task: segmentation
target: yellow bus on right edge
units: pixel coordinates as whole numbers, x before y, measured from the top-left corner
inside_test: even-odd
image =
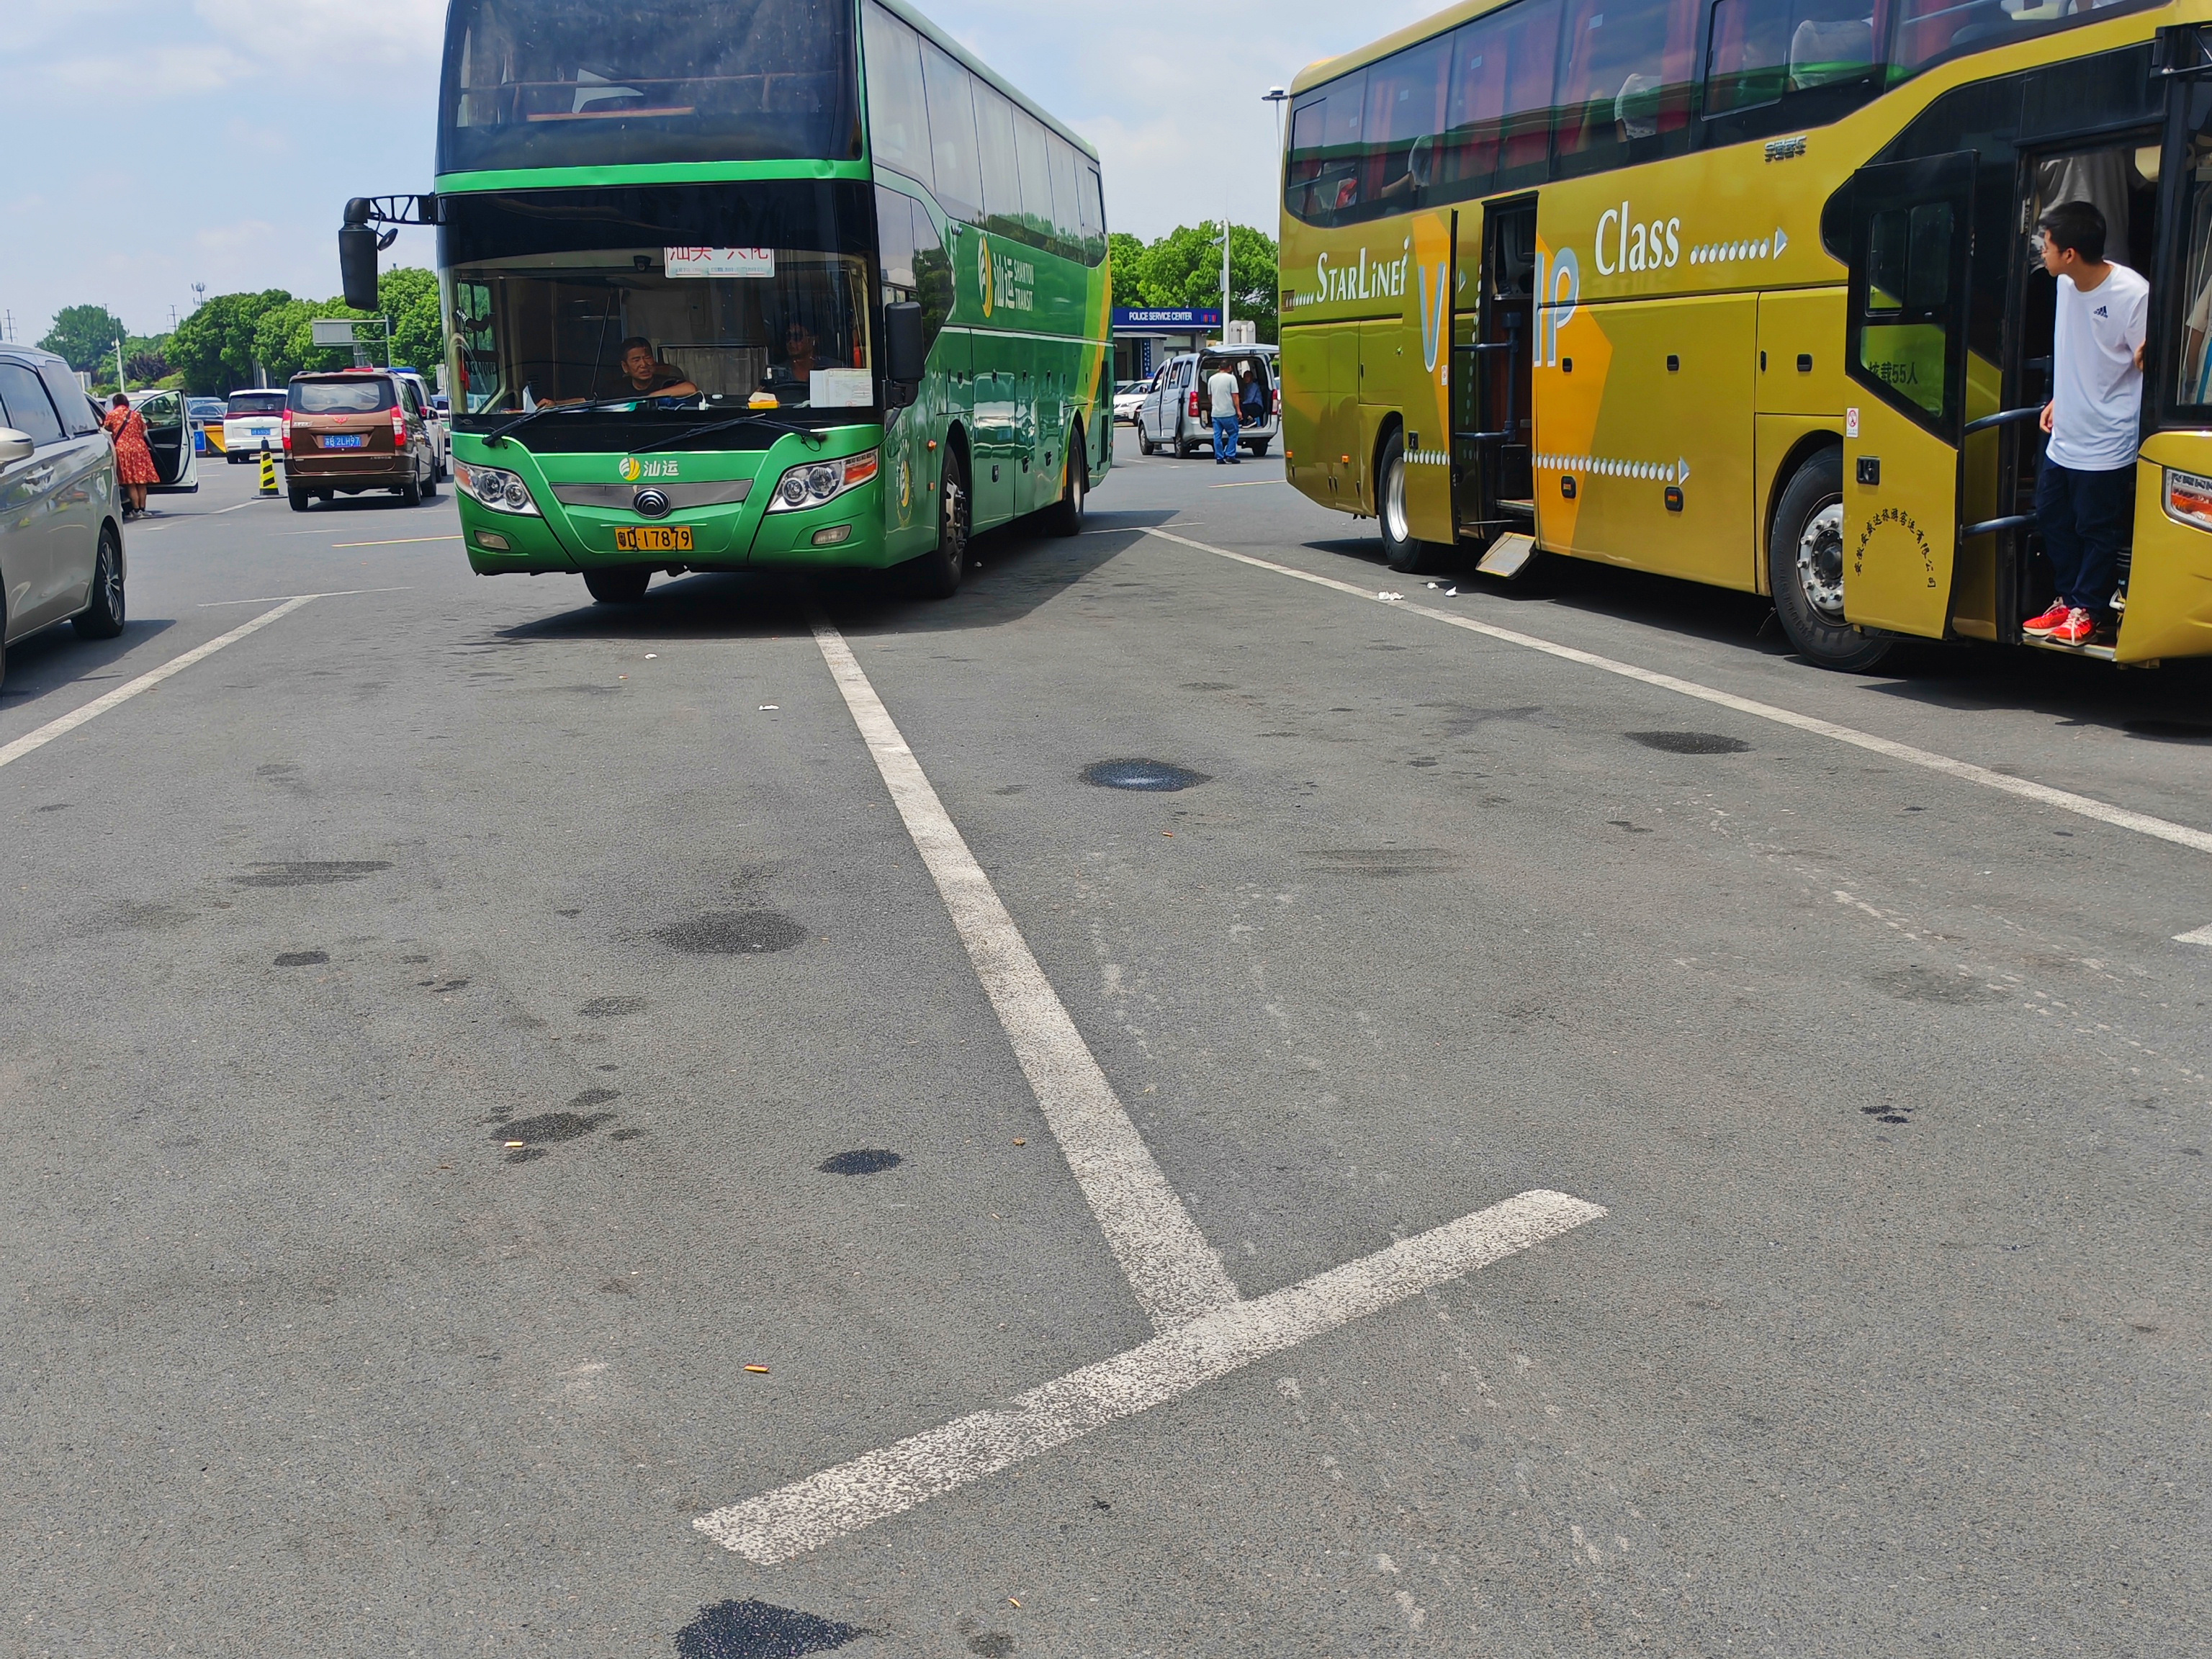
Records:
[[[1377,520],[1393,568],[1415,571],[1447,548],[1481,548],[1485,568],[1510,573],[1533,548],[1771,595],[1792,645],[1825,666],[1868,669],[1902,635],[2034,644],[2019,628],[2051,598],[2033,512],[2057,293],[2031,242],[2037,214],[2056,200],[2091,199],[2107,217],[2110,258],[2144,273],[2152,289],[2133,548],[2119,577],[2117,633],[2071,651],[2134,663],[2212,653],[2212,5],[1921,0],[1473,0],[1297,77],[1288,130],[1280,250],[1284,431],[1289,481],[1320,504]]]

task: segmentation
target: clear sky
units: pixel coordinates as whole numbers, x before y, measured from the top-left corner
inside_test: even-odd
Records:
[[[161,332],[193,305],[196,282],[210,293],[276,287],[319,299],[337,289],[334,234],[347,196],[424,190],[431,184],[435,86],[445,0],[4,0],[5,62],[0,62],[0,132],[12,162],[0,174],[0,311],[12,314],[16,341],[35,342],[63,305],[106,303],[136,332]],[[1347,50],[1430,13],[1441,0],[920,0],[921,9],[1100,149],[1111,225],[1146,237],[1224,212],[1274,232],[1274,115],[1260,95],[1310,61]],[[428,265],[434,256],[428,232],[407,232],[386,259]],[[629,9],[653,0],[609,0]]]

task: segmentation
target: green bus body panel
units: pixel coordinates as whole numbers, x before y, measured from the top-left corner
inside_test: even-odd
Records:
[[[542,452],[456,432],[456,459],[520,472],[544,516],[495,513],[458,491],[468,557],[480,573],[568,571],[609,564],[886,568],[935,550],[945,459],[957,447],[967,456],[974,530],[984,531],[1054,504],[1065,488],[1067,466],[1079,463],[1094,486],[1112,466],[1110,260],[1091,267],[949,218],[926,187],[870,160],[689,162],[471,172],[439,177],[438,193],[793,179],[862,179],[922,203],[950,258],[954,278],[952,305],[930,349],[917,401],[888,424],[830,428],[818,451],[786,436],[766,452],[666,451],[642,459],[676,461],[681,483],[755,480],[744,503],[675,513],[661,522],[690,526],[696,544],[689,556],[616,552],[614,529],[650,521],[611,509],[564,507],[550,495],[556,483],[620,482],[621,455]],[[773,514],[766,510],[775,484],[790,465],[879,448],[877,478],[823,506]],[[1096,162],[1097,151],[902,0],[882,0],[886,9]],[[853,533],[833,548],[811,545],[816,531],[849,523]],[[483,546],[483,532],[507,540],[505,552]],[[860,99],[866,124],[865,59]]]
[[[559,189],[761,180],[817,179],[870,180],[875,174],[866,161],[697,161],[491,170],[441,175],[434,183],[440,195],[535,189]]]
[[[1061,495],[1069,464],[1083,465],[1091,487],[1111,468],[1109,265],[1089,266],[948,220],[927,191],[902,175],[859,167],[862,175],[923,203],[950,255],[954,281],[951,309],[930,351],[918,398],[885,429],[874,422],[826,428],[820,450],[786,436],[768,451],[660,451],[640,462],[674,462],[678,471],[648,476],[684,483],[754,480],[744,503],[676,512],[661,522],[690,527],[696,543],[690,555],[617,552],[615,528],[654,522],[615,509],[562,506],[550,493],[556,484],[619,483],[624,455],[542,450],[543,429],[492,447],[478,434],[454,434],[456,459],[517,472],[526,480],[543,517],[495,512],[458,491],[467,555],[479,574],[537,573],[625,564],[702,568],[886,568],[934,551],[945,456],[956,443],[966,453],[975,529],[982,532],[1050,506]],[[766,511],[775,485],[789,466],[879,448],[877,478],[823,506],[775,514]],[[559,169],[521,175],[530,187],[656,182],[655,168]],[[825,177],[814,164],[732,164],[726,180]],[[515,174],[467,174],[473,188],[516,189]],[[816,531],[850,524],[850,536],[830,548],[811,544]],[[484,532],[507,541],[505,551],[483,545]],[[686,167],[684,182],[702,182],[697,167]]]

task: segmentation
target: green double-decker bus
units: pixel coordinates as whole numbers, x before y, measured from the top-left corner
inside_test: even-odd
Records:
[[[373,295],[380,222],[436,225],[457,492],[468,558],[479,574],[577,572],[602,603],[638,601],[655,571],[899,567],[919,591],[942,598],[957,588],[969,535],[1026,515],[1071,534],[1111,458],[1106,232],[1096,153],[898,0],[453,0],[445,41],[434,195],[353,200],[339,240],[349,299]]]

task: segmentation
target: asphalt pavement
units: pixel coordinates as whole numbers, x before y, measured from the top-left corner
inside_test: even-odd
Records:
[[[1372,529],[1305,503],[1268,462],[1139,460],[1127,436],[1080,537],[987,536],[959,596],[932,605],[869,584],[690,575],[604,608],[574,578],[470,575],[450,498],[290,511],[222,466],[127,534],[131,625],[112,642],[53,629],[11,650],[0,702],[0,1247],[14,1294],[0,1330],[6,1650],[33,1655],[1091,1656],[2195,1655],[2212,1647],[2206,1148],[2212,1141],[2212,672],[1921,646],[1856,678],[1796,661],[1759,599],[1544,558],[1514,584],[1383,568]]]

